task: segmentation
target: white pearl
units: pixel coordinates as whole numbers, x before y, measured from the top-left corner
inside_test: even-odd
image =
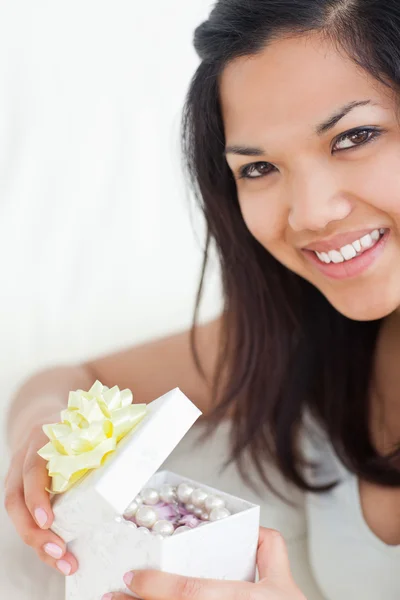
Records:
[[[202,510],[202,514],[200,516],[201,520],[204,521],[209,521],[209,514],[207,512],[203,511]]]
[[[194,490],[193,486],[190,485],[186,483],[182,483],[178,486],[177,490],[177,494],[178,498],[182,503],[186,503],[189,502],[191,495]]]
[[[134,517],[140,505],[135,501],[133,501],[128,507],[123,515],[128,518]]]
[[[186,526],[180,526],[175,530],[174,535],[177,534],[183,533],[192,529]]]
[[[193,512],[194,512],[194,515],[198,517],[201,517],[202,513],[203,513],[203,509],[199,507],[196,507]]]
[[[175,500],[176,500],[176,488],[173,486],[169,484],[163,484],[160,489],[159,495],[162,501],[166,503],[169,503]]]
[[[186,504],[186,508],[190,513],[194,513],[196,507],[193,504],[189,503],[190,504]]]
[[[151,528],[157,520],[157,514],[155,510],[149,506],[142,505],[138,510],[135,517],[137,525],[144,527]]]
[[[153,538],[154,537],[156,539],[160,540],[164,540],[164,536],[160,534],[154,534]]]
[[[157,504],[160,500],[159,493],[154,489],[151,488],[147,488],[143,490],[142,489],[141,496],[145,505],[153,505]]]
[[[213,495],[210,495],[205,501],[204,505],[207,511],[211,511],[215,508],[225,508],[225,502],[221,497]]]
[[[206,492],[200,488],[198,488],[193,491],[191,495],[191,502],[195,507],[199,507],[202,508],[208,496],[207,492]]]
[[[216,521],[229,517],[231,514],[229,510],[225,508],[214,508],[211,512],[209,518],[210,521]]]
[[[137,529],[137,525],[131,521],[128,521],[128,526],[132,529]]]
[[[146,535],[150,535],[150,530],[148,528],[144,527],[138,527],[137,531],[142,533]]]
[[[159,520],[153,525],[152,530],[152,532],[156,534],[160,534],[163,536],[169,536],[173,534],[175,529],[173,524],[169,521],[165,520]]]
[[[139,495],[138,494],[134,500],[138,505],[142,505],[143,504],[143,500],[140,494]]]

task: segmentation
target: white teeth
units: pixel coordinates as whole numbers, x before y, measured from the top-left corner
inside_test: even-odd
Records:
[[[328,264],[332,261],[331,260],[328,254],[324,252],[318,253],[320,252],[316,252],[317,255],[320,261],[325,263]]]
[[[322,254],[321,252],[322,260],[327,264],[328,264],[332,261],[331,260],[329,256],[328,253],[323,252]]]
[[[362,248],[367,249],[371,247],[373,243],[373,240],[370,234],[366,234],[368,235],[363,236],[360,240]]]
[[[344,262],[344,258],[340,252],[335,250],[333,250],[328,252],[328,256],[329,256],[333,263],[337,264],[338,263]]]
[[[340,251],[345,260],[350,260],[355,257],[357,253],[353,245],[349,244],[341,248]]]
[[[320,261],[327,264],[331,262],[336,264],[351,260],[364,251],[375,245],[380,240],[381,236],[385,234],[386,230],[381,228],[372,231],[371,233],[364,236],[360,240],[355,240],[352,244],[348,244],[338,250],[332,250],[328,252],[315,252]]]

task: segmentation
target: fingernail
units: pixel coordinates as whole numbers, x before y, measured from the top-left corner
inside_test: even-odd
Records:
[[[72,569],[70,564],[66,561],[62,560],[60,560],[56,562],[57,569],[58,568],[61,572],[61,573],[67,576],[69,575]]]
[[[48,519],[48,516],[45,510],[41,508],[37,508],[34,512],[34,515],[39,527],[43,528],[46,524]]]
[[[108,593],[104,595],[101,600],[112,600],[113,596],[111,593]]]
[[[134,575],[134,573],[133,572],[129,572],[124,575],[123,580],[126,585],[127,586],[129,587],[132,582]]]
[[[43,548],[46,554],[56,559],[60,559],[62,557],[63,553],[63,549],[57,545],[53,543],[46,543]]]

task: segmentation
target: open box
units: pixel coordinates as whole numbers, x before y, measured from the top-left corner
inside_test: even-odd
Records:
[[[103,466],[91,472],[65,493],[55,497],[53,504],[55,519],[52,529],[66,541],[79,562],[77,574],[66,578],[66,600],[98,600],[105,593],[115,591],[127,592],[122,579],[124,573],[130,570],[150,568],[188,576],[221,579],[254,581],[256,574],[256,558],[259,530],[259,507],[246,501],[171,472],[158,470],[175,447],[195,422],[201,413],[178,388],[149,404],[146,417],[118,446],[116,452],[108,458]],[[187,482],[223,498],[232,515],[222,520],[212,522],[183,533],[164,538],[144,533],[122,517],[127,507],[143,488],[152,487],[158,489],[164,482],[176,486],[182,482]]]

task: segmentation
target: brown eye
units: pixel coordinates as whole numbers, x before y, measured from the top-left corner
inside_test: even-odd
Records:
[[[356,144],[366,142],[369,137],[369,132],[363,131],[359,132],[357,132],[353,134],[349,137],[352,143]]]
[[[265,162],[256,162],[241,168],[239,174],[239,179],[254,179],[266,176],[276,168],[272,164]]]
[[[375,139],[380,135],[380,131],[375,129],[357,129],[359,130],[354,130],[340,136],[334,146],[333,150],[344,150],[364,145],[369,142]]]

